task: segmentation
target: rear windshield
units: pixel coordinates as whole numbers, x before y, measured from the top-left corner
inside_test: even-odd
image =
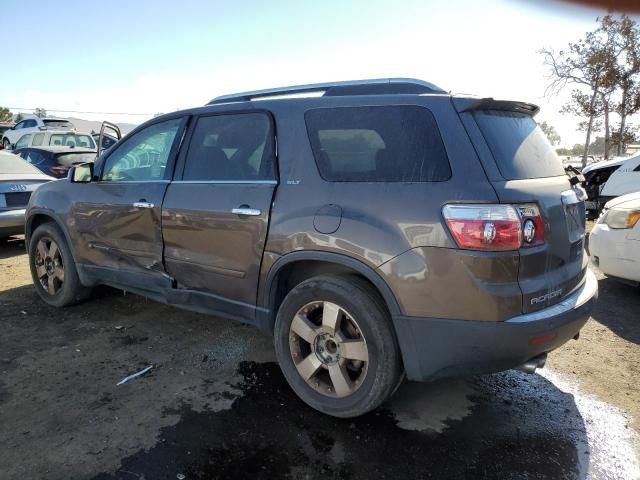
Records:
[[[96,159],[96,153],[65,153],[63,154],[58,154],[56,157],[57,162],[61,165],[67,166],[71,166],[75,164],[81,163],[92,162]]]
[[[27,162],[20,157],[16,155],[5,153],[0,153],[0,174],[34,174],[41,175],[41,171]]]
[[[561,161],[547,139],[545,135],[530,115],[515,112],[486,110],[474,112],[475,119],[491,151],[499,169],[503,177],[508,180],[549,177],[563,175],[565,174]]]
[[[373,107],[349,107],[316,109],[308,111],[305,116],[310,141],[320,174],[327,181],[342,182],[434,182],[448,180],[451,176],[451,169],[439,131],[432,113],[426,108],[414,106],[377,106]]]
[[[47,127],[54,128],[74,128],[74,126],[71,122],[64,120],[54,120],[44,119],[43,122]]]
[[[70,133],[72,134],[53,134],[50,136],[49,143],[50,146],[67,146],[87,148],[96,148],[93,138],[89,135],[76,134]]]

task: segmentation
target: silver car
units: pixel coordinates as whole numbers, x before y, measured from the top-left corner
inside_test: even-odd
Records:
[[[24,233],[25,215],[25,210],[32,192],[40,185],[54,179],[45,174],[18,156],[4,151],[0,151],[0,239],[13,235]]]

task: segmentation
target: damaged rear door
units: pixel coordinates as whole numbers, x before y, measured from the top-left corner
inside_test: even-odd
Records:
[[[212,313],[219,313],[250,322],[254,320],[258,277],[266,239],[273,196],[277,185],[275,159],[275,134],[271,114],[263,111],[204,114],[194,119],[192,130],[188,136],[188,148],[183,149],[176,170],[176,178],[168,188],[162,211],[163,234],[165,247],[164,258],[167,272],[176,282],[176,288],[170,292],[170,302],[189,308]]]

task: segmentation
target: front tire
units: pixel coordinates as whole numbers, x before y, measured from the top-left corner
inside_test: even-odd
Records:
[[[83,286],[80,281],[73,257],[64,236],[58,227],[52,223],[45,223],[37,227],[30,239],[29,246],[29,260],[32,277],[36,291],[43,300],[51,306],[62,307],[78,303],[89,296],[91,289]]]
[[[399,350],[389,314],[378,294],[368,283],[357,277],[334,277],[322,276],[308,279],[291,290],[282,302],[277,315],[274,334],[276,355],[286,379],[298,396],[307,404],[325,414],[345,418],[359,416],[376,408],[391,395],[399,383],[403,371]]]

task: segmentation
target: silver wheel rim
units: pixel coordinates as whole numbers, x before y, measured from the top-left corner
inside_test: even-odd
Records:
[[[316,301],[303,306],[293,318],[289,333],[289,343],[292,360],[299,374],[312,389],[328,397],[342,398],[352,395],[363,383],[368,370],[369,358],[367,343],[361,330],[353,316],[337,304],[324,301]]]
[[[64,266],[61,253],[57,243],[48,237],[42,237],[38,242],[34,261],[37,277],[42,287],[48,294],[53,295],[59,292],[64,283]]]

